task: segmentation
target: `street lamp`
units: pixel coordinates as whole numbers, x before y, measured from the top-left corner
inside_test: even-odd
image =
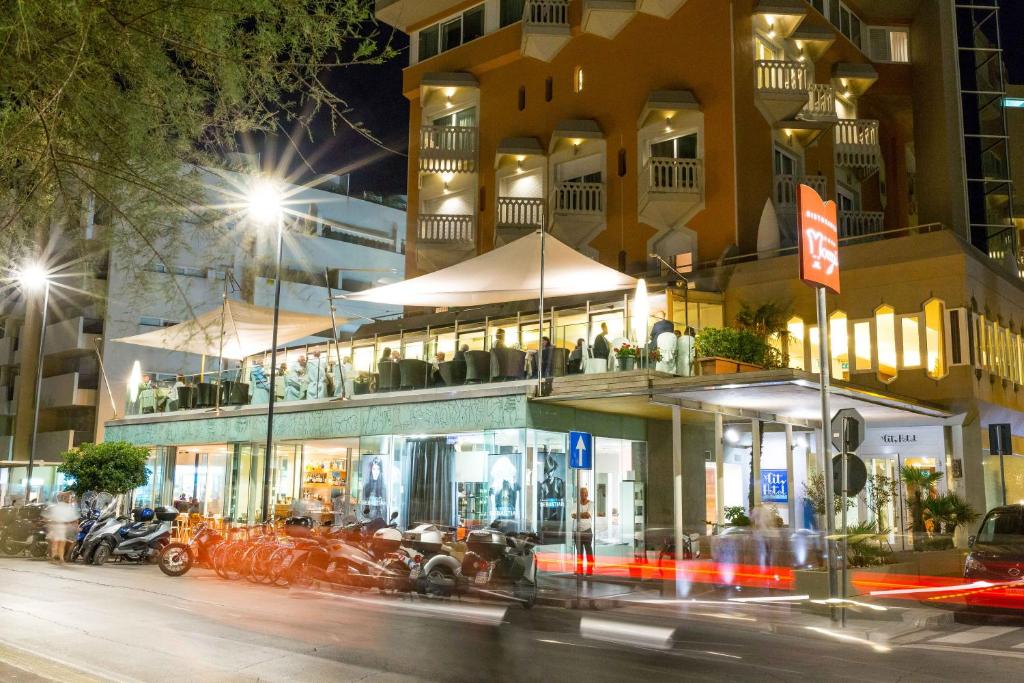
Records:
[[[18,273],[17,278],[25,294],[42,291],[43,295],[34,396],[33,421],[26,481],[26,503],[31,502],[31,492],[34,466],[37,444],[40,404],[41,386],[43,371],[44,349],[51,276],[46,267],[36,261],[25,265]]]
[[[264,518],[272,524],[273,516],[270,510],[270,491],[272,475],[273,423],[276,394],[278,333],[281,289],[281,268],[283,245],[284,224],[281,192],[276,184],[269,180],[261,180],[253,186],[247,195],[246,200],[249,217],[260,225],[267,226],[276,222],[277,236],[275,283],[271,362],[269,389],[268,414],[262,498],[262,507]]]

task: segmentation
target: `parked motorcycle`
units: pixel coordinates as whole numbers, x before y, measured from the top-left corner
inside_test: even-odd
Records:
[[[221,534],[204,523],[199,523],[194,529],[188,543],[172,542],[164,546],[160,553],[158,560],[159,567],[164,574],[173,577],[183,576],[194,566],[200,566],[213,569],[213,550],[223,542],[224,538]]]
[[[27,551],[32,557],[39,558],[46,557],[48,550],[48,545],[46,537],[46,522],[44,516],[45,505],[39,504],[31,504],[15,508],[7,508],[13,512],[4,513],[9,520],[3,528],[0,538],[0,548],[5,553],[11,555],[19,555]]]
[[[112,497],[100,510],[95,519],[80,541],[76,540],[76,545],[78,546],[77,557],[87,564],[92,564],[94,560],[94,555],[102,539],[110,534],[114,533],[129,521],[127,517],[116,515],[120,502],[120,497]]]
[[[402,545],[404,535],[397,528],[396,520],[398,516],[397,512],[392,514],[388,526],[380,526],[384,520],[350,524],[334,530],[327,535],[324,550],[328,556],[323,576],[326,580],[362,588],[377,588],[383,591],[398,591],[411,590],[409,564],[404,555],[398,552]],[[314,556],[316,566],[321,558]]]
[[[138,508],[132,512],[133,523],[123,525],[115,531],[101,536],[93,553],[93,565],[104,565],[108,560],[116,559],[138,562],[156,562],[163,548],[170,542],[172,523],[179,513],[174,507],[159,507],[155,509],[148,508]]]

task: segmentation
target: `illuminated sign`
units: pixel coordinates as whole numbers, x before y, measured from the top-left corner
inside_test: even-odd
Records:
[[[805,283],[826,288],[837,294],[840,292],[840,280],[837,207],[834,201],[823,201],[814,189],[801,183],[798,195],[800,277]]]
[[[789,498],[788,479],[788,474],[787,470],[761,470],[761,498],[762,502],[771,503],[787,503]]]

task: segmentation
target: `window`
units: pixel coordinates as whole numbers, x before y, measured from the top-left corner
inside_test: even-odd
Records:
[[[789,367],[794,369],[805,370],[805,365],[804,350],[805,328],[802,318],[794,317],[787,322]]]
[[[796,177],[799,173],[799,159],[791,152],[777,145],[774,148],[774,171],[776,176],[791,176]]]
[[[755,47],[756,57],[757,61],[779,61],[782,57],[782,53],[768,38],[760,34],[757,34]]]
[[[942,301],[933,299],[926,303],[924,308],[926,344],[926,369],[929,376],[934,379],[941,379],[946,373],[945,333],[943,321],[945,314],[945,307]]]
[[[525,86],[520,86],[518,93],[518,110],[521,111],[525,110],[526,106],[526,90]]]
[[[499,27],[505,27],[522,20],[524,14],[525,0],[501,0],[499,12]]]
[[[903,28],[881,27],[867,27],[863,46],[865,53],[874,61],[882,62],[909,63],[910,59],[909,52],[909,31]]]
[[[875,310],[875,323],[878,366],[877,371],[878,379],[883,382],[890,382],[897,377],[897,364],[895,322],[895,311],[890,305],[884,305]]]
[[[867,321],[853,323],[855,348],[854,371],[869,371],[873,368],[872,361],[872,344],[871,323]]]
[[[961,322],[963,318],[961,309],[948,310],[950,335],[949,336],[950,364],[955,365],[960,365],[965,363],[963,348],[963,336],[961,326]]]
[[[553,98],[553,78],[548,77],[545,82],[545,102],[551,102]]]
[[[582,93],[584,86],[584,79],[585,77],[584,70],[580,65],[574,68],[573,81],[573,89],[575,93]]]
[[[618,177],[625,177],[627,170],[627,158],[625,149],[620,149],[618,152],[617,162],[618,161],[617,167]]]
[[[476,127],[476,111],[475,107],[470,107],[438,118],[433,120],[433,125],[438,126],[471,127]]]
[[[848,321],[846,313],[842,311],[836,311],[830,316],[829,333],[830,337],[829,342],[831,353],[831,370],[832,376],[838,379],[848,379],[850,366],[849,361]]]
[[[900,322],[901,326],[902,346],[902,368],[916,368],[922,365],[920,342],[920,331],[919,316],[915,315],[902,316]]]
[[[484,35],[484,5],[480,4],[450,19],[420,30],[418,34],[419,47],[418,52],[418,60],[422,61]]]
[[[651,157],[679,159],[697,159],[697,133],[692,133],[686,135],[680,136],[657,142],[651,144]]]

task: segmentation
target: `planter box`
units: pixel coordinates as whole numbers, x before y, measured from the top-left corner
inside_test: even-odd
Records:
[[[710,375],[731,374],[764,370],[761,366],[720,357],[704,357],[696,359],[700,375]]]

